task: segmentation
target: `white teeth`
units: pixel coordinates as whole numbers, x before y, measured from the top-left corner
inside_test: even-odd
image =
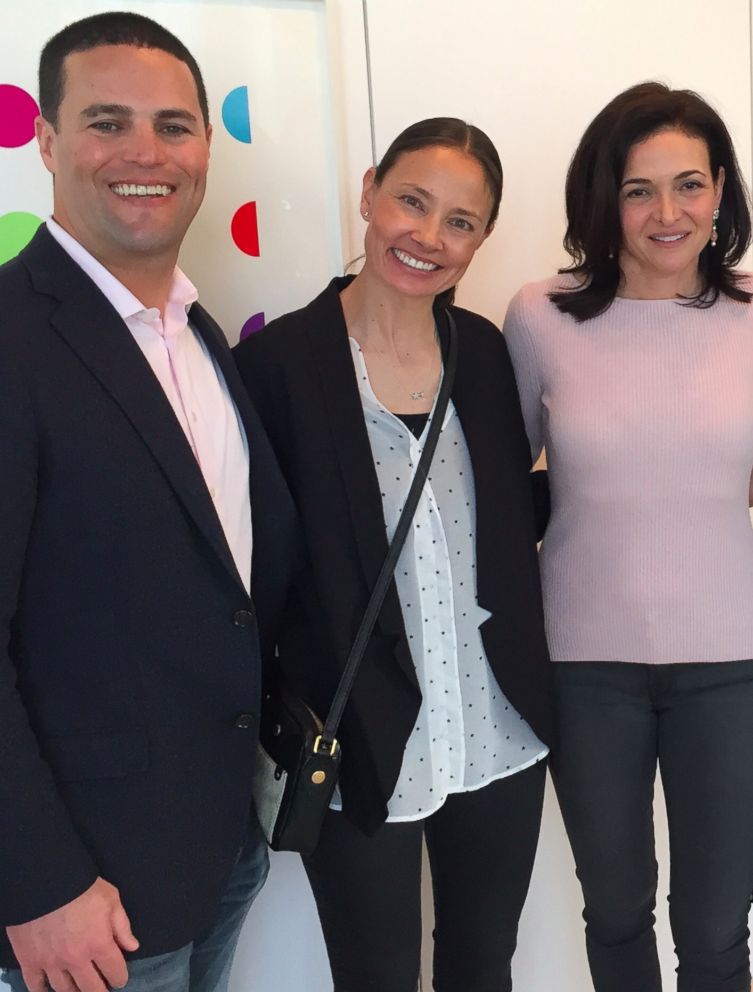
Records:
[[[166,185],[148,185],[124,184],[115,184],[110,187],[115,194],[122,196],[167,196],[173,191],[171,187]]]
[[[656,241],[665,242],[674,242],[682,239],[687,235],[683,234],[675,234],[677,235],[660,236],[656,235],[651,238]]]
[[[404,264],[421,271],[436,271],[440,266],[434,263],[420,261],[407,253],[398,249],[393,249],[394,255]]]

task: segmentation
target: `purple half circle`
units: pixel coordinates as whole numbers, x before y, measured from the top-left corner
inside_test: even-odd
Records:
[[[240,334],[240,340],[243,340],[255,332],[262,329],[266,324],[264,312],[258,312],[249,317],[242,326]]]

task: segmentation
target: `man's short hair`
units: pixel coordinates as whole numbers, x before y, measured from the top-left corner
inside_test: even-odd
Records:
[[[39,67],[39,98],[41,114],[54,128],[58,128],[58,116],[65,83],[64,61],[68,55],[108,45],[126,45],[163,51],[173,56],[187,65],[196,84],[198,99],[205,125],[209,124],[208,100],[202,76],[197,62],[182,42],[164,27],[149,18],[131,12],[104,12],[76,21],[62,29],[47,42],[41,53]]]

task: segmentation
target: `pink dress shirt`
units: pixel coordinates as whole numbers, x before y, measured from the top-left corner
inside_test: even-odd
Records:
[[[92,280],[123,319],[165,394],[199,465],[240,576],[246,588],[250,592],[252,546],[248,443],[238,412],[230,395],[223,375],[205,344],[188,322],[188,308],[198,297],[197,289],[176,266],[164,315],[156,308],[147,308],[75,239],[51,218],[46,222],[50,234]]]

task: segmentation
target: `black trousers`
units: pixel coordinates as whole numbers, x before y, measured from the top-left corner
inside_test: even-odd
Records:
[[[450,796],[440,810],[425,819],[406,823],[385,823],[372,838],[365,836],[339,812],[329,812],[318,848],[304,863],[318,908],[334,980],[334,992],[416,992],[420,969],[422,840],[425,836],[430,861],[435,905],[434,956],[434,989],[444,992],[508,992],[512,989],[510,965],[516,942],[519,919],[529,885],[541,821],[546,761],[478,790]]]
[[[553,776],[584,896],[587,950],[595,992],[660,992],[661,984],[653,924],[657,882],[652,805],[657,761],[660,767],[667,808],[670,846],[670,919],[678,961],[678,992],[748,992],[750,985],[747,920],[753,891],[753,660],[707,664],[652,665],[625,663],[568,662],[555,665],[558,702],[558,741],[552,757]]]

